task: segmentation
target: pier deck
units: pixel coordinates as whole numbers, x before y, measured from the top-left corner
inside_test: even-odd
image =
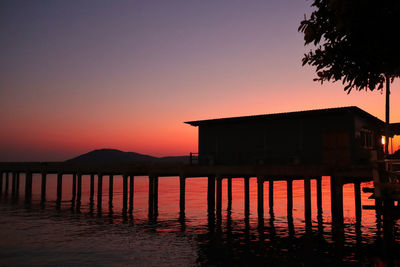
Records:
[[[202,177],[214,176],[223,178],[260,177],[267,179],[281,180],[292,179],[302,179],[305,177],[313,178],[311,177],[329,176],[342,177],[348,179],[357,179],[372,180],[372,167],[363,165],[362,166],[342,167],[328,167],[321,165],[242,165],[238,166],[224,165],[199,165],[177,164],[97,164],[58,162],[4,162],[0,164],[0,172],[22,172],[56,174],[60,173],[65,174],[91,174],[114,175],[156,176],[160,177],[167,176]]]

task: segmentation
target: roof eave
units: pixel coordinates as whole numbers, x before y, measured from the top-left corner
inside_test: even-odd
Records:
[[[199,123],[195,121],[188,121],[183,123],[188,124],[195,127],[199,126]]]

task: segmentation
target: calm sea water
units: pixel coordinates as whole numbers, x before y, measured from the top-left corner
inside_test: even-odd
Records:
[[[40,202],[40,177],[34,174],[32,202],[24,203],[24,175],[21,175],[19,197],[13,198],[10,191],[5,196],[4,189],[0,201],[0,266],[27,265],[99,265],[172,266],[221,265],[246,266],[351,265],[400,266],[400,250],[399,221],[395,221],[389,238],[374,210],[363,210],[361,222],[356,220],[355,212],[354,187],[350,184],[344,186],[344,228],[332,227],[330,207],[329,177],[322,178],[323,202],[323,216],[317,216],[316,183],[312,179],[312,226],[307,228],[304,219],[303,181],[293,181],[293,217],[288,219],[286,207],[286,182],[274,182],[274,206],[272,211],[268,206],[268,181],[264,185],[265,199],[264,225],[260,227],[257,215],[257,186],[255,178],[250,179],[250,216],[246,219],[244,215],[244,179],[232,179],[232,206],[228,207],[226,179],[223,183],[222,210],[221,216],[212,221],[207,213],[207,178],[188,178],[186,184],[186,209],[185,218],[179,217],[179,177],[163,177],[159,179],[158,217],[148,217],[148,177],[135,177],[134,212],[127,216],[122,213],[122,177],[114,176],[114,194],[112,206],[108,203],[108,176],[103,177],[102,207],[91,206],[89,199],[89,176],[83,176],[82,203],[79,210],[71,204],[72,192],[72,176],[65,175],[63,179],[63,200],[58,210],[56,203],[56,175],[49,175],[47,181],[47,201],[43,206]],[[362,193],[362,205],[374,205],[374,200],[368,199],[369,194]],[[366,182],[361,186],[372,186]]]

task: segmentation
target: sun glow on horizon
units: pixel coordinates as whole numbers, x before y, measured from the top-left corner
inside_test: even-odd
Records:
[[[150,1],[121,1],[104,9],[103,0],[88,6],[73,1],[60,1],[50,5],[45,1],[24,3],[22,13],[19,1],[7,1],[3,18],[4,22],[0,67],[2,74],[0,97],[0,161],[62,160],[95,149],[107,147],[157,156],[184,155],[197,151],[197,129],[183,123],[185,121],[275,113],[347,106],[356,106],[379,118],[384,118],[385,96],[379,91],[345,93],[341,82],[320,84],[313,81],[315,69],[301,65],[301,58],[308,48],[304,47],[304,41],[297,28],[310,6],[298,0],[288,5],[283,1],[273,0],[249,4],[242,1],[223,1],[185,1],[178,5],[161,2],[155,4]],[[391,87],[391,118],[394,123],[400,121],[400,105],[394,104],[400,100],[400,82],[396,78]],[[57,21],[59,27],[48,27],[51,21]],[[400,138],[392,141],[397,149]]]

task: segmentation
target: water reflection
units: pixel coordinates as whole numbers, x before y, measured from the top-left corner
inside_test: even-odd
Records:
[[[382,210],[360,210],[357,203],[372,206],[375,202],[359,191],[360,185],[349,184],[343,187],[344,203],[344,223],[332,224],[330,205],[329,178],[311,180],[309,185],[297,180],[264,182],[258,187],[256,178],[223,179],[170,177],[166,178],[149,177],[89,176],[77,174],[63,177],[63,190],[60,194],[56,175],[47,177],[47,194],[43,199],[41,176],[20,175],[4,179],[0,210],[0,250],[7,263],[18,263],[18,258],[24,259],[22,251],[39,261],[49,256],[37,253],[35,245],[36,239],[43,238],[45,243],[66,245],[65,253],[72,246],[80,247],[93,246],[92,250],[84,252],[95,255],[107,243],[116,254],[106,254],[111,258],[122,260],[121,264],[137,263],[138,259],[128,257],[120,259],[115,249],[125,245],[122,250],[127,255],[134,250],[141,250],[140,245],[151,243],[146,249],[154,254],[145,262],[149,265],[162,265],[168,246],[173,246],[178,251],[186,251],[181,263],[216,265],[289,265],[340,264],[369,265],[379,262],[394,265],[399,264],[398,245],[400,240],[397,231],[399,223],[391,207],[392,203],[384,203]],[[78,250],[72,257],[62,253],[54,262],[65,264],[71,263],[71,257],[80,260],[82,256]],[[63,227],[63,233],[70,232],[73,236],[52,232],[54,222]],[[216,196],[208,195],[207,186],[212,181],[216,187]],[[141,244],[132,237],[126,235],[132,231],[144,236]],[[7,243],[14,235],[18,240],[13,249]],[[22,190],[26,180],[31,184],[31,192]],[[258,206],[260,201],[269,210],[265,215]],[[102,263],[103,257],[92,258],[90,263]],[[35,220],[48,227],[48,232],[37,226]],[[256,194],[261,191],[266,192],[265,198],[260,200]],[[77,238],[76,232],[84,233],[88,240]],[[170,243],[164,248],[166,236]],[[129,210],[127,192],[133,192],[129,197]],[[182,248],[182,236],[186,240]],[[22,252],[14,254],[19,247]],[[11,194],[7,189],[11,185]],[[187,246],[193,249],[187,252]],[[307,205],[312,208],[307,212]],[[18,201],[24,197],[25,201]],[[357,198],[358,191],[361,197]]]

